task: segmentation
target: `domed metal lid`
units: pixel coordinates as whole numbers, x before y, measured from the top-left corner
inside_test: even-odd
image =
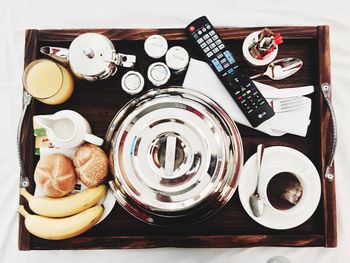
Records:
[[[120,204],[133,215],[145,222],[164,225],[172,224],[177,219],[195,214],[189,221],[198,221],[213,213],[231,198],[237,185],[239,172],[243,162],[243,153],[241,139],[236,126],[223,110],[213,101],[197,92],[191,90],[179,88],[167,88],[149,92],[140,98],[129,102],[115,117],[106,136],[106,141],[110,143],[110,158],[111,170],[115,177],[115,194]]]

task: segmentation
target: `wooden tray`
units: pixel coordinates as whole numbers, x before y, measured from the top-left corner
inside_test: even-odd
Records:
[[[284,42],[280,47],[278,57],[299,57],[305,62],[303,67],[295,76],[276,82],[263,77],[260,81],[282,88],[310,85],[314,85],[316,90],[311,96],[313,101],[311,116],[312,120],[306,138],[290,135],[279,137],[271,137],[251,129],[238,125],[244,144],[245,160],[254,153],[257,144],[263,142],[268,146],[281,145],[293,147],[307,155],[318,169],[322,183],[322,194],[320,203],[314,215],[303,224],[293,229],[280,231],[266,228],[258,224],[248,216],[239,202],[238,191],[226,206],[210,219],[193,227],[185,227],[174,229],[167,229],[151,226],[138,221],[126,212],[117,203],[111,213],[102,223],[80,236],[68,240],[52,241],[41,239],[29,234],[21,216],[19,224],[19,250],[76,249],[139,248],[162,247],[240,247],[263,246],[318,246],[333,247],[337,246],[335,187],[335,181],[329,182],[323,177],[328,156],[331,135],[329,122],[330,115],[320,89],[321,83],[330,83],[329,26],[318,26],[316,27],[277,27],[272,30],[282,34]],[[34,100],[29,107],[29,113],[24,121],[21,143],[26,171],[30,181],[30,192],[34,192],[33,172],[38,159],[34,154],[34,140],[32,126],[32,116],[36,114],[50,114],[63,109],[71,109],[80,113],[88,119],[95,134],[103,137],[112,118],[125,103],[132,98],[121,90],[120,81],[125,69],[120,70],[112,79],[96,82],[76,81],[76,87],[73,97],[67,102],[58,106],[49,106]],[[75,29],[71,30],[26,30],[25,65],[42,56],[39,51],[40,47],[46,45],[68,47],[71,41],[80,34],[87,32],[98,32],[111,39],[119,52],[137,55],[136,70],[146,76],[148,66],[154,61],[145,54],[143,47],[144,39],[153,34],[161,34],[168,40],[169,46],[180,45],[186,48],[193,58],[201,59],[200,55],[186,36],[183,29]],[[244,38],[250,33],[261,28],[219,28],[218,31],[241,64],[245,64],[242,58],[241,46]],[[173,85],[182,85],[183,75],[172,77],[168,84]],[[255,74],[262,71],[262,68],[247,68],[248,74]],[[146,81],[146,90],[153,85]],[[22,197],[19,203],[27,205]]]

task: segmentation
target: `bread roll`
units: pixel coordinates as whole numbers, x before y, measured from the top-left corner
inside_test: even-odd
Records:
[[[45,194],[46,195],[52,197],[61,197],[66,195],[72,192],[75,186],[77,179],[72,161],[64,155],[60,154],[51,154],[42,156],[36,167],[34,175],[34,178],[36,185],[40,186]]]
[[[90,188],[99,186],[103,183],[107,176],[108,170],[108,161],[107,157],[105,153],[102,149],[97,146],[92,144],[87,143],[78,147],[77,151],[75,152],[73,161],[75,167],[76,173],[79,178],[86,186]]]

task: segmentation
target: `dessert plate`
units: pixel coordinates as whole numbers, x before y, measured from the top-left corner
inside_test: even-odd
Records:
[[[98,204],[103,204],[104,210],[102,215],[100,219],[96,224],[97,225],[98,224],[106,218],[112,210],[116,202],[116,200],[110,188],[108,187],[107,193],[105,197],[103,199],[102,198]],[[76,148],[67,149],[45,148],[41,148],[40,151],[41,155],[39,156],[43,156],[47,154],[59,153],[65,155],[71,159],[73,159],[73,156],[76,150]],[[75,188],[72,193],[76,193],[81,191],[87,188],[80,180],[77,180],[77,182]],[[34,194],[35,196],[39,196],[44,195],[40,187],[36,187]]]
[[[320,178],[317,170],[308,157],[296,150],[288,147],[280,146],[267,147],[264,153],[261,173],[260,178],[260,182],[264,182],[264,178],[266,179],[271,173],[275,174],[283,172],[289,172],[297,175],[303,182],[305,189],[300,200],[295,207],[289,210],[278,210],[270,206],[264,194],[263,200],[264,202],[264,213],[259,217],[255,217],[252,212],[249,202],[249,197],[255,191],[257,177],[256,154],[252,155],[245,164],[241,174],[239,186],[239,194],[240,200],[245,210],[251,218],[260,224],[268,228],[281,230],[295,227],[303,223],[310,218],[317,208],[320,200],[321,188]],[[266,189],[261,189],[263,183],[259,183],[259,193],[263,193]]]

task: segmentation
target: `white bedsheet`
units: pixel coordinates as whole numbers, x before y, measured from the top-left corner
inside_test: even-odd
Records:
[[[349,122],[350,104],[348,100],[350,96],[350,62],[350,33],[349,4],[345,1],[280,1],[276,0],[268,1],[255,0],[251,1],[191,1],[187,0],[165,1],[141,1],[98,1],[86,0],[82,1],[64,0],[34,1],[0,0],[0,136],[1,140],[0,163],[0,263],[77,262],[164,262],[266,262],[271,256],[284,255],[294,262],[350,262],[350,209],[349,200],[350,177],[349,173],[350,167],[350,126]],[[183,28],[193,19],[203,14],[207,15],[215,26],[254,26],[277,25],[313,25],[330,24],[332,80],[334,91],[333,103],[336,110],[339,130],[339,145],[336,157],[336,176],[338,216],[338,247],[334,249],[316,248],[273,248],[191,249],[168,248],[137,250],[69,251],[41,251],[19,252],[17,248],[18,228],[18,191],[19,169],[16,152],[16,130],[21,107],[21,77],[23,65],[24,32],[26,28],[100,28],[175,27]]]

